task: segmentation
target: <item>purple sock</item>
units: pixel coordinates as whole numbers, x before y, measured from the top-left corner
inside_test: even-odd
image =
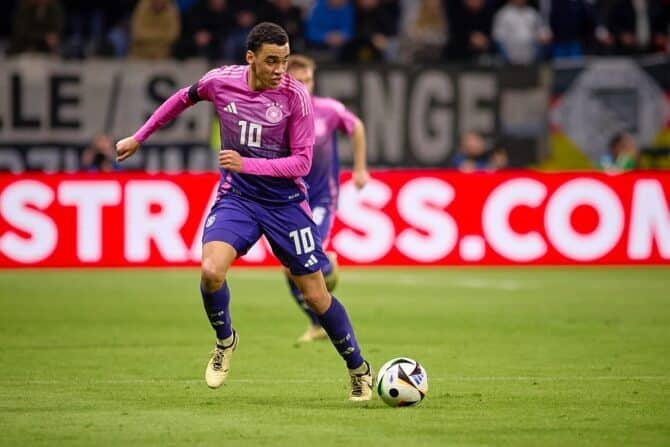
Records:
[[[221,340],[228,338],[232,335],[232,328],[229,310],[230,294],[226,280],[221,288],[214,292],[206,292],[201,284],[200,288],[205,310],[212,327],[215,330],[217,338]]]
[[[287,280],[291,293],[294,298],[296,302],[304,312],[310,320],[313,325],[321,325],[319,318],[313,310],[306,303],[302,294],[298,288],[294,281],[287,277]]]
[[[350,321],[345,309],[339,301],[333,296],[331,305],[325,313],[319,317],[321,324],[328,334],[333,344],[341,356],[346,361],[348,369],[354,369],[359,367],[364,362]]]

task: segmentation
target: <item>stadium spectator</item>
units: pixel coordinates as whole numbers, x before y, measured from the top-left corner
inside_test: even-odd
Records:
[[[227,0],[201,0],[183,19],[182,34],[175,48],[175,56],[180,59],[185,59],[191,57],[201,57],[213,61],[221,60],[224,56],[224,47],[228,31],[233,27],[234,23]]]
[[[132,13],[136,6],[137,0],[109,0],[105,2],[105,38],[98,52],[103,56],[111,56],[121,58],[127,56],[130,43],[130,23]]]
[[[610,140],[608,146],[608,152],[601,159],[600,164],[602,169],[612,172],[616,172],[632,170],[637,168],[640,152],[639,148],[634,138],[629,132],[622,131],[616,133]]]
[[[341,49],[340,60],[354,62],[361,62],[382,61],[394,57],[396,52],[398,28],[399,6],[396,1],[388,0],[355,0],[355,17],[353,38]]]
[[[304,29],[303,10],[298,6],[296,6],[292,0],[270,0],[263,10],[259,13],[260,21],[265,21],[275,23],[283,27],[289,36],[292,52],[300,52],[304,51]]]
[[[230,5],[234,18],[234,23],[226,41],[224,52],[226,60],[236,63],[242,63],[245,61],[246,49],[246,37],[251,29],[259,22],[258,11],[263,10],[267,3],[265,0],[232,0]]]
[[[595,39],[598,22],[595,10],[591,4],[585,0],[572,0],[568,2],[564,0],[548,0],[541,3],[543,16],[551,29],[553,40],[551,47],[551,55],[553,59],[566,58],[578,58],[584,54],[586,46]]]
[[[666,51],[668,44],[668,36],[670,21],[670,5],[662,1],[636,0],[619,0],[613,4],[608,14],[607,23],[609,30],[614,37],[617,53],[630,55],[648,52]]]
[[[449,43],[447,50],[448,60],[469,60],[473,61],[491,53],[492,49],[492,41],[491,37],[493,16],[493,10],[485,0],[462,0],[447,3],[450,30]]]
[[[180,14],[182,16],[188,13],[196,7],[200,2],[199,0],[176,0],[176,4]]]
[[[171,55],[171,47],[178,37],[180,32],[180,20],[178,10],[173,0],[140,0],[132,14],[131,27],[131,43],[130,56],[134,58],[149,59],[165,59]]]
[[[341,48],[352,39],[354,32],[354,8],[349,0],[316,0],[312,9],[306,22],[306,37],[308,46],[315,49],[325,49],[329,50],[331,56],[339,54]]]
[[[12,34],[12,22],[17,4],[17,0],[5,0],[3,3],[3,14],[0,14],[0,55],[4,53],[9,44]]]
[[[451,162],[451,167],[456,168],[465,173],[481,171],[491,171],[506,168],[508,164],[508,158],[505,148],[500,144],[496,144],[492,150],[487,150],[487,146],[485,141],[482,136],[475,132],[470,131],[462,134],[460,141],[458,152],[453,158]]]
[[[518,65],[526,65],[534,62],[541,58],[543,46],[551,42],[551,33],[537,10],[527,4],[527,0],[508,0],[507,4],[495,14],[493,24],[493,39],[497,43],[500,54],[506,62]]]
[[[417,3],[407,1],[405,5],[415,4],[414,6],[403,12],[404,20],[400,33],[399,44],[399,60],[406,63],[429,62],[437,62],[442,58],[448,38],[448,30],[447,15],[443,9],[441,0],[421,0]]]
[[[14,13],[12,38],[8,54],[15,54],[27,52],[48,53],[54,54],[59,53],[62,35],[65,27],[65,18],[62,4],[57,0],[20,0]]]
[[[118,170],[119,166],[116,161],[116,151],[112,139],[107,133],[101,132],[94,136],[89,146],[83,150],[81,161],[81,169],[86,171],[99,172],[108,172]]]
[[[63,0],[66,16],[66,31],[67,37],[64,42],[63,47],[63,55],[67,58],[82,58],[90,54],[94,54],[102,43],[104,39],[104,29],[105,19],[104,2],[93,2],[85,0]]]

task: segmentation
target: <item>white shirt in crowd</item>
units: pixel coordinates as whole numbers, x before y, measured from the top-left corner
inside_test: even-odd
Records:
[[[508,4],[495,13],[493,28],[493,39],[499,43],[510,62],[516,64],[530,64],[536,59],[537,49],[541,39],[550,37],[551,33],[538,11],[529,6],[519,6]]]

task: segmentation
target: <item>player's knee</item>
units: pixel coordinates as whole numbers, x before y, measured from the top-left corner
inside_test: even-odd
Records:
[[[320,315],[324,313],[329,307],[331,298],[329,292],[324,288],[309,288],[303,292],[303,297],[307,305],[315,312]]]
[[[225,279],[225,273],[218,270],[215,264],[205,259],[202,264],[201,271],[201,281],[204,289],[208,292],[213,292],[221,288]]]

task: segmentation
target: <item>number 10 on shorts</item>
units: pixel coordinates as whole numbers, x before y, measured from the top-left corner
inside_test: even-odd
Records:
[[[299,230],[290,231],[289,235],[293,241],[295,246],[296,254],[299,255],[313,251],[315,247],[314,239],[313,238],[310,227],[306,227]]]

